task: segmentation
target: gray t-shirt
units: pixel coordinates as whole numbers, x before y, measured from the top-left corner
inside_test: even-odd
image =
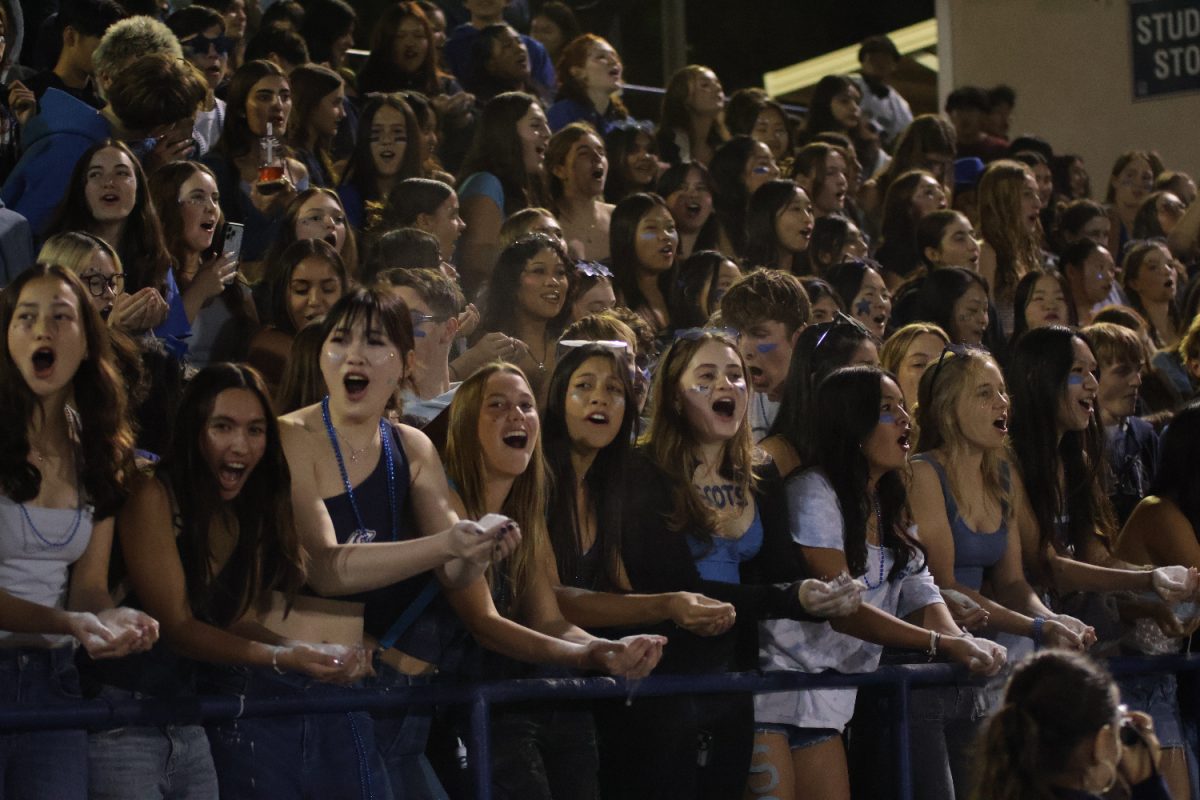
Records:
[[[760,624],[760,667],[766,670],[794,670],[816,673],[831,669],[841,673],[867,673],[877,669],[883,647],[833,630],[828,624],[782,620],[767,620]],[[844,550],[843,518],[836,494],[823,472],[809,468],[786,481],[789,524],[793,540],[801,546]],[[783,723],[805,728],[830,728],[842,730],[854,712],[856,688],[761,694],[755,696],[755,719],[761,723]],[[863,602],[901,618],[932,604],[944,602],[923,560],[911,561],[899,578],[886,578],[880,585],[863,593]],[[886,577],[894,565],[891,551],[867,544],[866,579],[873,584],[878,581],[881,557]]]
[[[19,599],[53,608],[64,608],[66,604],[70,566],[82,556],[90,541],[93,523],[92,508],[86,505],[79,513],[77,526],[75,509],[46,508],[29,505],[21,506],[7,497],[0,496],[0,589]],[[60,635],[22,634],[0,631],[0,646],[57,645],[72,641],[72,637]]]

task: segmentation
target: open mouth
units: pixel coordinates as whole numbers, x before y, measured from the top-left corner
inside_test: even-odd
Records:
[[[354,373],[346,375],[343,379],[343,385],[350,400],[359,400],[366,394],[370,381],[366,376]]]
[[[1007,433],[1007,415],[1002,415],[994,420],[992,424],[995,428],[1003,433]]]
[[[872,317],[873,323],[877,326],[883,328],[886,324],[888,319],[887,315],[882,313]]]
[[[385,149],[379,153],[379,159],[385,161],[390,160],[396,157],[396,151],[389,149]]]
[[[732,419],[736,410],[736,404],[733,398],[720,398],[713,402],[712,407],[713,412],[724,418]]]
[[[281,129],[284,124],[286,117],[280,114],[270,116],[269,121],[273,124],[276,135],[277,134],[281,133]]]
[[[593,180],[599,181],[603,181],[605,177],[605,170],[601,167],[593,169],[592,173],[591,173]]]
[[[329,244],[336,249],[338,244],[336,235],[331,232],[326,235],[323,239]]]
[[[199,227],[203,230],[208,233],[212,233],[215,229],[216,221],[204,221],[199,224]]]
[[[541,297],[545,302],[552,304],[558,304],[561,298],[561,293],[557,291],[544,293]]]
[[[1050,311],[1045,316],[1045,322],[1057,322],[1061,320],[1061,318],[1058,312]]]
[[[100,198],[103,203],[110,204],[114,204],[120,201],[120,196],[115,193],[105,193]]]
[[[417,59],[420,54],[418,50],[414,49],[405,49],[402,54],[404,59],[412,61]]]
[[[247,472],[247,465],[242,462],[222,462],[218,468],[217,473],[218,480],[222,488],[228,491],[235,490],[239,487]]]
[[[1090,399],[1083,399],[1079,401],[1079,404],[1085,411],[1089,416],[1092,414],[1094,402],[1094,398]]]
[[[660,253],[668,259],[674,258],[675,248],[673,244],[669,244],[660,248]]]
[[[687,203],[685,206],[685,210],[688,214],[693,215],[698,215],[701,213],[702,207],[700,203]]]
[[[607,414],[600,412],[593,412],[585,417],[585,421],[599,425],[607,425],[609,422],[609,418]]]
[[[813,227],[807,227],[799,231],[802,237],[807,240],[811,239],[811,236],[813,231]]]
[[[905,432],[899,437],[897,441],[901,448],[906,451],[910,449],[911,445],[910,439],[911,431],[910,429],[906,428]]]
[[[615,80],[619,80],[621,76],[622,72],[621,67],[614,67],[608,71],[609,76]]]
[[[525,449],[530,435],[525,431],[512,431],[503,435],[502,442],[507,446],[516,449],[521,450]]]
[[[35,376],[39,378],[47,378],[51,373],[57,356],[51,348],[40,348],[33,353],[32,358],[32,362]]]
[[[540,144],[535,146],[535,152],[539,159],[543,158],[546,150],[546,145]]]

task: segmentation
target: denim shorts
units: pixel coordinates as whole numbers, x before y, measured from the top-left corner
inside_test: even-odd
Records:
[[[755,733],[778,733],[783,734],[787,737],[788,745],[791,750],[804,749],[824,742],[841,735],[839,731],[829,728],[805,728],[785,723],[756,723],[755,728]]]
[[[1151,716],[1156,736],[1163,748],[1184,747],[1183,723],[1178,700],[1178,686],[1175,674],[1152,674],[1123,676],[1117,679],[1123,702],[1131,709],[1145,712]]]

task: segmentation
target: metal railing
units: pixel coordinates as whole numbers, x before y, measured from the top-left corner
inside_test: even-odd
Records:
[[[529,679],[463,684],[445,684],[362,691],[329,696],[246,697],[209,695],[184,698],[109,701],[91,700],[63,706],[0,709],[0,731],[76,728],[100,729],[124,726],[226,721],[240,718],[355,711],[387,712],[413,705],[468,705],[470,712],[470,756],[477,799],[491,799],[491,759],[490,722],[492,705],[535,700],[567,700],[628,697],[633,690],[639,696],[769,692],[812,689],[874,686],[892,687],[896,697],[892,715],[897,763],[897,787],[901,800],[912,800],[912,773],[909,752],[909,691],[916,686],[943,685],[970,679],[962,667],[948,664],[889,665],[868,673],[848,675],[774,671],[695,675],[650,676],[634,686],[624,680],[604,677]],[[1155,673],[1175,673],[1200,670],[1200,654],[1110,658],[1106,665],[1115,676]]]

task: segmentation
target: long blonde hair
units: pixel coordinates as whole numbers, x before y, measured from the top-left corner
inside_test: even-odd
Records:
[[[448,477],[455,487],[470,518],[477,519],[487,514],[485,486],[486,469],[478,434],[478,425],[488,380],[494,375],[504,373],[518,376],[529,387],[528,379],[520,368],[508,363],[494,362],[479,369],[461,384],[451,405],[444,461]],[[546,470],[540,436],[535,438],[531,460],[524,472],[517,477],[500,511],[520,525],[522,540],[517,550],[499,571],[499,578],[508,582],[513,608],[519,607],[532,578],[541,563],[548,535],[545,517],[549,495]],[[497,579],[496,569],[488,568],[489,585],[494,586]]]
[[[998,365],[994,358],[983,349],[965,349],[959,352],[946,351],[936,364],[925,371],[919,385],[916,415],[919,431],[918,452],[927,452],[941,447],[951,454],[963,438],[956,411],[960,398],[971,389],[972,381],[978,377],[987,364]],[[1009,491],[1002,476],[1003,464],[1008,458],[1009,451],[1006,444],[1003,448],[984,451],[982,463],[982,484],[985,495],[993,501],[1003,504],[1008,500]],[[975,493],[975,487],[957,487],[952,470],[946,469],[950,489],[956,497],[965,497]]]
[[[38,262],[58,265],[68,269],[78,275],[82,274],[90,265],[93,256],[97,250],[104,252],[111,260],[117,273],[123,273],[121,261],[115,249],[101,238],[85,231],[70,230],[55,235],[46,240],[37,258]]]
[[[649,429],[639,442],[649,456],[673,481],[673,506],[668,522],[670,530],[683,531],[695,526],[700,539],[709,539],[716,532],[720,518],[693,484],[693,476],[700,462],[695,452],[696,442],[679,401],[679,385],[689,362],[698,350],[711,341],[728,347],[735,353],[744,371],[745,366],[736,343],[728,334],[715,330],[705,330],[695,337],[677,339],[662,357],[652,386]],[[743,419],[733,438],[725,444],[718,469],[720,476],[736,485],[748,499],[756,483],[753,471],[756,456],[747,414]]]
[[[1010,297],[1021,275],[1019,265],[1027,271],[1040,267],[1042,261],[1039,237],[1029,231],[1021,215],[1021,194],[1026,178],[1034,178],[1031,170],[1022,163],[1009,160],[1000,160],[990,164],[981,179],[978,192],[981,230],[983,238],[996,252],[996,271],[992,288],[997,297]]]

